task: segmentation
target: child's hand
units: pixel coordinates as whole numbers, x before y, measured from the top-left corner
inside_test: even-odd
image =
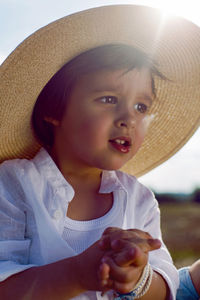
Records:
[[[101,281],[104,286],[104,291],[112,288],[112,289],[121,293],[126,293],[131,291],[134,287],[141,276],[143,270],[148,261],[148,252],[159,248],[161,245],[160,241],[152,238],[149,234],[140,230],[135,229],[131,230],[122,230],[118,228],[108,228],[103,234],[99,244],[100,248],[106,250],[107,248],[107,252],[102,261],[102,263],[99,268],[98,275]]]
[[[148,253],[141,250],[141,248],[136,245],[134,247],[126,245],[126,248],[120,252],[111,254],[110,252],[104,256],[102,260],[102,264],[100,265],[98,274],[103,286],[104,284],[104,290],[112,289],[118,292],[122,293],[126,293],[131,291],[134,287],[140,278],[144,268],[148,261]]]
[[[73,267],[76,271],[77,281],[78,288],[84,292],[88,290],[99,291],[103,291],[104,289],[104,284],[100,279],[100,277],[98,277],[97,270],[101,264],[101,261],[105,253],[105,251],[101,250],[99,246],[99,241],[97,241],[83,252],[73,258],[74,264],[73,262]],[[108,265],[104,265],[104,267],[101,272],[101,276],[104,278],[108,278],[107,277],[108,272],[109,274],[110,268]]]
[[[102,250],[109,250],[111,249],[116,251],[120,251],[125,247],[123,246],[132,244],[133,246],[136,245],[140,246],[144,252],[148,252],[160,248],[161,244],[161,242],[157,239],[152,238],[152,236],[148,233],[138,229],[132,229],[124,230],[119,228],[113,227],[108,227],[104,232],[100,240],[99,245]]]

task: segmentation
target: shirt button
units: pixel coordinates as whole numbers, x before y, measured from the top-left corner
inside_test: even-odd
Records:
[[[53,215],[53,218],[57,220],[59,220],[62,216],[62,211],[58,210],[56,210]]]

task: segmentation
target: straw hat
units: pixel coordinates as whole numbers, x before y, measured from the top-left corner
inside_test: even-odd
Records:
[[[48,25],[37,31],[19,45],[0,67],[0,135],[1,139],[0,148],[0,161],[13,158],[30,158],[34,156],[40,147],[32,133],[30,120],[33,107],[40,91],[56,71],[65,63],[75,56],[88,49],[104,44],[119,43],[131,45],[152,56],[159,65],[159,70],[171,81],[167,81],[156,78],[155,82],[158,100],[154,103],[152,110],[154,117],[143,145],[134,158],[125,165],[123,169],[129,173],[139,176],[154,168],[169,158],[183,146],[196,130],[200,122],[200,28],[188,21],[181,18],[174,18],[164,19],[159,11],[149,7],[130,5],[115,5],[91,9],[65,17]]]

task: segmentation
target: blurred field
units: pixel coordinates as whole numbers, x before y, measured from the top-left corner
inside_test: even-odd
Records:
[[[175,264],[177,268],[189,265],[195,261],[195,260],[200,258],[200,204],[195,203],[191,202],[178,203],[160,204],[161,214],[161,224],[163,235],[163,239],[169,250],[171,254]]]

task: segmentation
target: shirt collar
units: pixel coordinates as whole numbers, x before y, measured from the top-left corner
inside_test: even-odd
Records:
[[[102,177],[101,184],[99,192],[102,193],[110,193],[120,189],[125,189],[121,182],[120,181],[118,176],[117,175],[117,171],[103,171],[102,173]]]
[[[74,191],[72,186],[68,183],[49,154],[44,148],[41,148],[41,149],[38,153],[33,160],[41,171],[42,169],[46,176],[48,181],[50,181],[54,188],[57,189],[60,187],[65,187],[68,193],[70,192],[72,198],[70,197],[72,199],[74,195]],[[110,193],[120,189],[126,190],[122,183],[121,182],[118,176],[118,171],[110,171],[104,170],[102,173],[101,183],[99,191],[99,193]]]
[[[73,187],[69,184],[62,174],[53,160],[47,151],[43,148],[41,148],[37,155],[33,158],[33,162],[37,165],[37,167],[41,173],[45,174],[46,179],[57,193],[58,195],[62,190],[62,197],[64,196],[63,193],[64,189],[66,191],[67,195],[66,199],[71,200],[74,196],[74,191]]]

